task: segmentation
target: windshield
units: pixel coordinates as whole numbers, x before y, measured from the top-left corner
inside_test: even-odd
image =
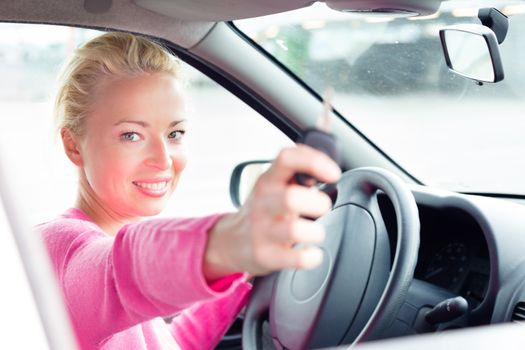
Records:
[[[525,1],[448,1],[443,3],[438,13],[424,17],[393,18],[337,12],[320,3],[307,8],[282,14],[234,22],[238,28],[321,95],[329,85],[335,89],[333,102],[335,109],[408,172],[426,184],[463,192],[503,193],[525,195],[525,43],[520,34],[525,32]],[[480,84],[448,71],[439,38],[439,29],[452,24],[469,23],[480,23],[477,16],[479,7],[495,7],[509,17],[509,31],[505,40],[499,47],[505,73],[503,82]]]

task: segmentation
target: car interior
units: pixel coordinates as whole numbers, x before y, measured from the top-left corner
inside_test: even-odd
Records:
[[[522,348],[525,337],[521,323],[525,317],[525,166],[519,143],[522,135],[520,79],[525,79],[525,66],[520,59],[519,33],[525,33],[525,1],[352,0],[224,1],[210,0],[19,0],[0,4],[0,20],[3,25],[48,25],[102,31],[126,31],[159,40],[186,64],[232,95],[253,113],[243,124],[228,119],[228,132],[245,135],[232,147],[240,149],[256,143],[263,153],[242,152],[237,169],[223,167],[229,178],[221,180],[236,207],[241,205],[251,186],[281,146],[297,141],[307,129],[315,127],[324,102],[323,93],[331,85],[336,93],[331,114],[331,130],[338,142],[343,177],[333,193],[334,209],[318,220],[327,228],[327,240],[321,246],[326,255],[321,267],[310,271],[284,271],[255,279],[249,304],[217,349],[300,349],[356,346],[365,349],[494,348],[498,342],[508,349]],[[15,193],[21,185],[11,170],[0,170],[0,196],[9,226],[17,244],[50,349],[73,349],[75,342],[41,242],[36,241],[26,214],[36,212]],[[349,28],[309,37],[310,51],[303,51],[285,40],[285,15],[296,34],[328,27],[312,20],[324,12]],[[4,131],[0,159],[16,164],[17,149]],[[260,127],[253,119],[261,120],[284,140],[254,138]],[[463,168],[477,175],[474,181],[445,179],[444,173],[460,174]],[[283,55],[294,50],[313,59],[311,65],[298,63]],[[455,56],[453,48],[466,47],[468,37],[482,43],[479,55],[473,46]],[[365,113],[389,113],[402,115],[402,119],[370,118]],[[410,31],[427,21],[428,37]],[[501,147],[493,137],[503,120],[510,122],[500,131]],[[196,125],[201,128],[220,127],[221,119]],[[479,59],[488,75],[471,68]],[[470,134],[481,134],[481,141],[470,141]],[[417,103],[406,98],[423,92]],[[196,94],[194,104],[209,103]],[[472,155],[469,147],[481,149],[481,155]],[[417,155],[408,161],[401,151]],[[213,178],[212,170],[199,176]],[[208,193],[194,205],[202,206]],[[499,150],[493,161],[485,160]],[[392,63],[377,60],[392,57]],[[327,57],[332,48],[338,55]],[[438,89],[442,95],[428,93]],[[209,210],[224,210],[219,205]],[[245,171],[252,165],[257,171]],[[468,8],[467,15],[457,14]],[[345,42],[359,43],[351,47]]]

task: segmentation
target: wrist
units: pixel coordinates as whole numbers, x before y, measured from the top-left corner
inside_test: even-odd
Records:
[[[204,254],[203,269],[204,278],[209,282],[237,272],[242,272],[241,265],[237,260],[239,245],[239,239],[236,228],[237,224],[237,219],[236,214],[227,214],[215,223],[208,233],[208,239]]]

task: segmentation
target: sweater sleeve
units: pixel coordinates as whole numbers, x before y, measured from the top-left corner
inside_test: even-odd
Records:
[[[251,289],[251,284],[246,282],[237,285],[233,293],[213,300],[198,303],[180,313],[171,323],[170,330],[179,345],[186,350],[211,349],[215,347],[219,342],[246,303]],[[231,275],[216,282],[210,287],[213,289],[222,289],[227,285],[231,284],[239,276]]]
[[[216,215],[197,219],[155,219],[123,227],[114,238],[102,235],[93,224],[78,220],[63,219],[46,231],[58,231],[52,236],[60,244],[53,244],[53,239],[45,239],[49,247],[72,320],[82,348],[94,348],[108,337],[132,326],[159,316],[163,317],[172,315],[192,305],[212,300],[229,300],[228,296],[237,291],[245,283],[241,274],[226,277],[215,282],[223,285],[219,288],[213,288],[207,284],[202,272],[202,265],[208,231],[221,216]],[[219,301],[211,308],[219,312],[228,311],[228,302]],[[56,234],[63,233],[67,235],[77,231],[76,236],[66,244]],[[217,324],[224,328],[228,318],[217,317]],[[197,312],[199,321],[205,317]]]

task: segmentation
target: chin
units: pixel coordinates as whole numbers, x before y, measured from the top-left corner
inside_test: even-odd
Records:
[[[132,211],[138,214],[136,215],[142,217],[155,216],[161,213],[164,209],[166,205],[166,203],[162,202],[164,203],[158,203],[147,205],[143,205],[139,207],[134,207]],[[142,203],[145,204],[147,203]]]
[[[163,211],[164,207],[160,208],[150,208],[142,210],[142,214],[140,216],[146,217],[151,216],[155,216],[159,214]]]

